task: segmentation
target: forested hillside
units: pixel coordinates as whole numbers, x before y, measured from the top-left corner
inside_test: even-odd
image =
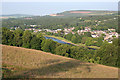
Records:
[[[16,28],[14,27],[19,27],[24,30],[25,29],[30,28],[29,24],[30,25],[37,25],[36,28],[37,29],[60,29],[58,28],[63,29],[69,27],[76,27],[76,30],[81,29],[87,26],[88,26],[94,30],[105,30],[109,28],[115,28],[117,32],[118,29],[116,28],[118,28],[117,25],[118,24],[117,19],[118,21],[117,16],[118,18],[117,12],[105,11],[90,11],[95,13],[93,14],[97,14],[95,15],[88,15],[89,14],[91,13],[88,13],[87,14],[88,16],[84,15],[85,16],[80,16],[81,15],[83,14],[86,14],[86,13],[85,13],[82,11],[84,13],[70,13],[75,15],[79,14],[79,15],[79,16],[69,16],[68,17],[66,16],[70,14],[66,14],[65,16],[48,16],[50,15],[44,16],[36,16],[23,18],[19,18],[15,19],[15,18],[4,19],[2,22],[2,26],[5,27],[9,28],[10,29],[11,27]],[[100,15],[97,13],[103,13],[101,14],[108,13],[110,14],[108,14],[106,15]],[[67,11],[69,12],[64,12],[60,14],[68,13],[71,11]],[[111,15],[110,13],[112,13]]]

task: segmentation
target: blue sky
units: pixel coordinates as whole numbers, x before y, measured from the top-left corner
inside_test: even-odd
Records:
[[[118,2],[120,0],[1,0],[4,2]]]
[[[9,2],[11,1],[12,1],[14,0],[10,0],[7,3],[7,0],[3,0],[5,1],[2,4],[2,13],[3,15],[16,14],[22,14],[37,15],[45,15],[54,14],[66,11],[75,10],[102,10],[117,11],[118,9],[118,3],[116,2],[52,2],[53,0],[50,2],[51,1],[47,2],[35,2],[37,0],[34,0],[35,1],[33,2]],[[34,1],[32,0],[30,0],[32,1]]]

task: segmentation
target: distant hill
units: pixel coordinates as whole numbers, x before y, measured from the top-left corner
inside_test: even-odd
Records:
[[[102,15],[114,15],[118,13],[117,11],[109,11],[95,10],[70,10],[72,11],[67,11],[60,13],[47,15],[44,16],[48,16],[61,17],[70,17],[73,16],[71,17],[84,16],[89,16]],[[20,14],[12,14],[10,15],[0,15],[0,16],[10,18],[14,18],[27,17],[34,17],[34,15]]]
[[[12,14],[10,15],[1,15],[1,17],[6,18],[17,18],[26,17],[30,17],[34,15],[21,14]]]
[[[100,15],[113,15],[117,13],[117,11],[109,11],[95,10],[73,10],[71,11],[67,11],[60,13],[48,15],[51,16],[87,16]]]
[[[0,47],[2,47],[2,62],[3,64],[2,69],[4,74],[3,76],[7,78],[9,77],[12,78],[16,78],[14,77],[21,78],[25,77],[38,78],[117,78],[118,76],[118,68],[111,67],[97,64],[88,63],[77,60],[70,58],[65,57],[44,52],[39,50],[29,49],[19,47],[15,47],[11,46],[1,45]]]

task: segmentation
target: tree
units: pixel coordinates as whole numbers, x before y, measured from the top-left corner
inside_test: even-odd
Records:
[[[59,46],[55,49],[55,52],[56,54],[68,57],[70,54],[70,46],[66,44],[63,44]]]
[[[82,37],[81,43],[85,44],[86,40],[87,42],[87,37]]]
[[[92,46],[90,45],[94,44],[94,42],[92,38],[90,37],[88,37],[85,43],[87,46]]]
[[[102,35],[101,37],[95,38],[93,38],[93,44],[91,45],[96,46],[100,47],[102,45],[104,37],[103,39]]]
[[[22,46],[23,42],[22,43],[23,30],[19,29],[18,29],[13,32],[14,36],[13,43],[14,41],[13,45],[15,46],[19,46],[18,47]]]
[[[83,51],[82,47],[80,47],[72,46],[70,50],[71,54],[70,52],[70,57],[77,59],[82,59],[84,54],[83,55],[82,49]]]
[[[30,43],[32,36],[32,34],[27,30],[25,31],[24,32],[22,37],[23,43],[23,45],[22,46],[26,48],[30,48]]]
[[[88,37],[91,37],[91,33],[89,32],[84,32],[84,35]]]
[[[81,60],[88,61],[89,62],[90,58],[92,60],[93,59],[94,51],[87,48],[82,47],[72,46],[70,49],[70,57]]]
[[[42,35],[43,34],[38,32],[36,35],[36,37],[42,40],[45,40],[45,37]]]
[[[82,37],[85,35],[80,35],[77,33],[75,34],[77,42],[77,43],[81,43],[82,39]]]
[[[73,35],[74,34],[70,33],[66,35],[65,38],[69,40],[71,40],[71,39]]]
[[[56,47],[56,44],[58,44],[54,41],[50,39],[47,39],[43,41],[42,40],[41,47],[42,45],[41,49],[46,52],[56,53],[54,51]]]
[[[33,49],[41,50],[41,46],[42,40],[37,37],[34,35],[31,40],[30,43],[30,47]]]
[[[96,58],[99,57],[100,58],[99,63],[102,64],[110,66],[118,66],[118,47],[112,44],[106,43],[105,43],[100,47],[101,48],[97,50],[96,53]]]
[[[77,43],[78,41],[77,37],[74,35],[73,35],[71,39],[71,40],[73,43]]]
[[[114,38],[113,41],[113,45],[118,46],[119,46],[118,43],[119,39],[118,41],[118,38]]]
[[[8,29],[4,27],[2,29],[2,44],[11,45],[13,45],[13,40],[12,42],[14,35],[13,37],[13,32],[12,32]]]

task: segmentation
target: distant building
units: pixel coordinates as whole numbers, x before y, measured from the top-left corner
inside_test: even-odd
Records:
[[[65,32],[65,35],[69,34],[69,32]]]
[[[108,41],[108,43],[112,43],[114,41]]]
[[[95,34],[91,34],[92,37],[94,38],[99,37],[99,36]]]
[[[64,15],[52,14],[48,15],[51,16],[64,16]]]
[[[33,18],[23,18],[29,20]]]
[[[63,29],[57,29],[57,31],[61,31]]]
[[[85,31],[90,32],[91,30],[91,28],[87,27],[85,27]]]
[[[35,32],[43,31],[41,29],[34,29],[34,33]]]
[[[24,30],[34,30],[31,28],[27,29]]]
[[[113,32],[115,32],[115,29],[108,29],[108,31]]]
[[[29,25],[32,27],[38,26],[36,25]]]
[[[72,34],[75,34],[73,31]]]

